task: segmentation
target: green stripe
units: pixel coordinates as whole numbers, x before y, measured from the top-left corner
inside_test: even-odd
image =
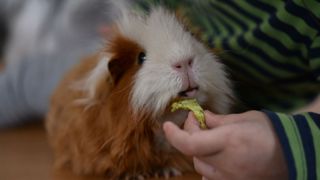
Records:
[[[261,27],[262,32],[263,32],[267,35],[275,39],[283,45],[289,50],[297,51],[299,48],[299,51],[301,51],[303,56],[305,57],[307,56],[308,48],[304,43],[300,43],[296,42],[285,32],[276,29],[268,23],[264,23]],[[300,66],[304,66],[301,62],[301,58],[297,57],[290,57],[291,61],[289,62],[294,62],[295,65]],[[283,58],[286,59],[288,58]]]
[[[294,0],[295,3],[300,6],[310,11],[318,18],[320,18],[320,12],[319,8],[320,6],[320,2],[319,2],[316,0]]]
[[[221,24],[220,20],[219,20],[215,17],[211,22],[215,24],[215,25],[218,29],[220,32],[217,37],[213,37],[216,38],[222,39],[222,38],[227,36],[227,31],[225,27]]]
[[[313,71],[314,70],[319,70],[320,68],[320,57],[318,56],[314,57],[310,57],[310,65]],[[314,43],[311,45],[311,49],[315,48],[319,48],[320,46],[320,36],[319,36],[314,39]],[[317,79],[320,80],[320,76],[318,76]]]
[[[291,37],[286,33],[282,31],[278,30],[274,28],[268,23],[264,23],[260,26],[261,31],[270,37],[275,39],[287,48],[287,49],[296,51],[298,47],[300,52],[301,51],[305,57],[306,57],[308,50],[308,49],[305,44],[301,43],[297,43],[291,39]],[[297,57],[290,57],[291,60],[287,62],[290,62],[298,66],[301,66],[301,59]],[[281,58],[284,59],[288,59],[286,58]]]
[[[306,29],[307,25],[301,18],[294,18],[294,17],[289,15],[285,10],[281,11],[277,12],[277,18],[284,23],[293,26],[301,35],[309,37],[312,40],[315,36],[317,33],[318,32],[314,29],[307,28]],[[300,50],[305,58],[306,56],[307,58],[308,47],[303,43],[299,43]],[[293,23],[295,24],[290,24]]]
[[[203,33],[201,34],[206,34],[207,39],[206,37],[205,41],[209,39],[209,37],[217,37],[214,35],[219,35],[219,32],[221,32],[220,26],[218,26],[210,19],[211,17],[207,15],[204,15],[202,16],[206,18],[201,18],[203,23],[204,24],[206,28],[208,33]]]
[[[203,30],[206,32],[202,33],[201,34],[201,39],[205,42],[207,42],[210,37],[215,37],[215,34],[218,34],[219,31],[222,32],[221,25],[217,25],[216,23],[217,23],[216,21],[212,21],[212,22],[207,19],[211,18],[210,15],[202,13],[199,12],[200,17],[204,17],[202,18],[195,19],[197,18],[195,18],[191,15],[188,16],[191,17],[191,21],[193,24],[197,24],[197,25],[201,26],[203,32]]]
[[[276,60],[277,62],[284,63],[289,63],[299,68],[303,68],[306,69],[308,68],[299,57],[295,56],[292,56],[288,57],[287,55],[283,54],[277,50],[267,42],[264,41],[257,38],[256,37],[257,42],[254,43],[257,44],[259,43],[259,48],[262,49],[270,54],[272,59]],[[261,31],[266,35],[277,40],[280,43],[286,48],[290,51],[291,49],[287,46],[290,45],[290,42],[286,42],[289,44],[282,44],[287,40],[285,36],[279,35],[284,33],[282,32],[277,31],[280,33],[278,35],[275,33],[276,34],[271,33],[270,29],[268,30],[265,29],[270,28],[270,27],[269,23],[266,28],[264,25],[265,25],[264,23],[261,27]],[[305,46],[304,45],[302,52],[305,52],[305,54],[307,50]],[[277,36],[281,36],[281,40],[278,39],[274,37],[275,35]],[[290,61],[287,60],[290,58]]]
[[[218,2],[214,4],[219,8],[222,9],[227,12],[236,19],[240,22],[243,23],[249,30],[250,25],[253,24],[249,19],[236,11],[229,9],[231,8],[222,3],[218,3],[221,1],[218,1]],[[246,30],[242,29],[241,29],[240,25],[236,25],[239,23],[231,19],[227,16],[223,15],[225,14],[218,13],[226,19],[227,19],[229,24],[233,26],[234,26],[235,34],[237,35],[241,34]]]
[[[317,168],[316,170],[317,178],[315,179],[320,179],[320,147],[320,130],[315,123],[316,119],[312,119],[309,114],[306,114],[306,118],[311,130],[311,132],[313,139],[314,146],[315,150],[315,154],[316,168]]]
[[[257,13],[261,13],[256,17],[264,17],[263,23],[260,26],[261,31],[270,37],[275,39],[279,42],[283,44],[284,46],[285,47],[289,49],[296,48],[297,43],[291,39],[292,38],[285,33],[285,32],[277,30],[270,25],[266,19],[270,18],[269,17],[269,14],[262,11],[258,9],[256,9]],[[264,43],[264,47],[269,47],[268,50],[273,49],[272,52],[276,57],[274,58],[276,59],[280,62],[284,62],[289,63],[293,65],[301,67],[305,67],[305,66],[299,57],[290,57],[290,61],[288,61],[288,57],[284,56],[280,53],[279,52],[274,50],[271,46],[267,46],[265,42]],[[303,54],[307,55],[307,47],[303,44],[300,43],[299,46]],[[255,10],[255,7],[243,3],[244,7],[249,12]],[[291,47],[287,45],[296,45],[293,47]],[[244,1],[239,1],[242,2]],[[273,2],[275,1],[270,1]]]
[[[319,69],[320,67],[320,57],[318,57],[316,58],[310,59],[310,63],[311,67],[315,70],[315,69]]]
[[[283,6],[284,5],[284,1],[276,1],[264,0],[263,3],[266,4],[267,4],[273,7],[278,10],[279,5],[280,6]]]
[[[270,52],[267,54],[272,54],[274,60],[275,59],[276,59],[280,62],[289,63],[296,66],[301,67],[299,68],[303,67],[307,68],[303,62],[297,57],[290,57],[290,61],[288,61],[288,57],[283,55],[271,46],[266,42],[259,40],[252,35],[252,31],[247,31],[246,35],[251,34],[249,35],[253,38],[251,39],[255,41],[258,42],[253,44],[260,44],[259,48],[264,50],[262,51]],[[278,32],[272,33],[270,33],[270,29],[275,30],[269,25],[271,24],[267,23],[267,28],[264,28],[266,24],[265,22],[261,27],[261,31],[272,38],[273,38],[282,43],[285,47],[289,44],[295,44],[292,42],[287,42],[291,40],[290,39],[286,34],[286,38],[282,38],[282,36],[279,36]],[[241,17],[240,19],[238,18],[237,19],[247,26],[247,27],[251,26],[248,24],[255,24],[251,21],[247,20],[245,20],[246,18],[238,13],[235,13],[235,11],[230,11],[230,9],[225,7],[225,5],[219,5],[219,3],[215,4],[220,7],[219,8],[223,9],[234,16],[235,17]],[[233,20],[228,18],[227,16],[224,16],[224,18],[229,20],[229,25],[232,25],[236,31],[235,35],[236,34],[240,34],[244,32],[244,30],[239,28],[241,27],[233,24],[236,24],[237,22],[232,23]],[[296,73],[294,72],[281,72],[277,73],[276,71],[276,74],[282,73],[281,77],[286,76],[290,76]],[[305,46],[304,45],[303,47],[305,55],[307,50]],[[250,40],[248,40],[248,36],[246,36],[246,38],[250,43]],[[274,35],[278,35],[275,38]],[[282,40],[286,40],[283,43]],[[286,33],[280,32],[284,34]],[[281,37],[280,39],[278,38]]]
[[[247,17],[240,13],[236,10],[235,10],[229,6],[228,7],[225,3],[221,3],[221,1],[216,1],[218,2],[214,3],[222,9],[226,11],[238,20],[240,21],[247,26],[248,29],[253,29],[253,27],[256,27],[256,23],[251,20]]]
[[[262,19],[263,24],[264,24],[266,29],[262,28],[263,32],[265,32],[265,33],[269,31],[275,33],[268,33],[268,35],[280,41],[281,42],[288,48],[288,45],[291,44],[291,45],[293,44],[297,45],[298,43],[291,39],[291,37],[289,36],[284,32],[278,30],[274,28],[269,24],[268,19],[270,16],[270,14],[255,7],[256,6],[252,6],[249,4],[248,3],[245,7],[246,9],[249,13],[252,12],[251,14],[253,14],[257,13],[256,16],[257,17],[261,17]],[[307,51],[307,47],[305,47],[305,44],[301,43],[298,44],[301,46],[303,52],[306,53]],[[245,2],[243,1],[238,1],[241,2]],[[266,2],[268,1],[263,1]],[[275,1],[270,1],[273,2]]]
[[[241,53],[242,55],[247,57],[250,59],[255,60],[254,62],[260,66],[266,69],[267,71],[276,76],[282,77],[286,77],[290,76],[295,75],[295,72],[290,72],[275,66],[271,66],[270,64],[266,63],[264,59],[257,55],[252,53]],[[263,51],[269,50],[270,53],[275,53],[275,50],[263,41],[256,39],[251,32],[247,32],[244,37],[248,44],[249,44],[253,46],[256,44],[260,44],[260,47],[255,47],[260,49]],[[240,26],[235,25],[232,20],[225,16],[219,12],[216,14],[225,19],[226,19],[226,23],[231,26],[236,30],[235,33],[241,35],[242,31],[244,30],[240,29]],[[228,39],[229,44],[234,48],[231,49],[244,49],[245,51],[245,47],[240,46],[237,41],[238,37],[239,36],[230,36]],[[260,72],[250,68],[251,70],[250,69],[251,72],[255,71],[257,72],[253,74],[256,76],[261,75],[261,73]],[[222,44],[222,42],[219,43],[219,41],[215,40],[216,45],[217,44]],[[280,58],[277,59],[286,59],[286,57],[283,56]],[[245,65],[244,69],[249,69],[249,67]],[[257,43],[252,43],[253,39]],[[240,61],[235,61],[238,62]]]
[[[316,37],[314,37],[314,40],[311,46],[311,48],[319,48],[320,46],[320,34]],[[319,20],[319,24],[320,26],[320,22]]]
[[[278,19],[284,23],[290,25],[296,29],[300,34],[308,37],[311,39],[313,39],[316,34],[318,33],[316,29],[310,28],[309,27],[304,20],[288,13],[285,9],[278,11],[277,14],[276,13]]]
[[[295,123],[293,118],[291,117],[290,116],[288,120],[288,116],[284,114],[278,114],[282,124],[284,128],[289,141],[290,146],[291,148],[295,163],[295,165],[297,173],[297,179],[299,180],[303,180],[307,179],[307,173],[305,155],[302,142],[297,125]]]
[[[306,66],[300,60],[300,58],[296,57],[290,57],[290,61],[286,60],[289,58],[285,56],[271,46],[266,42],[259,41],[263,43],[263,48],[261,49],[265,50],[274,56],[276,56],[273,58],[283,62],[289,63],[301,67]],[[289,42],[290,38],[286,35],[284,39],[283,36],[279,36],[279,31],[276,30],[271,27],[269,23],[263,23],[261,27],[261,31],[272,38],[276,39],[278,41],[284,45],[284,47],[288,48],[289,47],[285,47],[289,44],[293,44],[293,42]],[[230,11],[230,9],[223,4],[224,5],[218,6],[233,15],[235,17],[239,17],[241,18],[236,18],[248,27],[249,27],[250,25],[252,30],[252,27],[256,27],[256,24],[252,21],[248,20],[246,17],[241,14],[236,12],[237,11]],[[306,56],[307,48],[303,45],[303,52],[306,58]],[[244,32],[244,30],[240,31],[236,31],[238,32],[235,34],[240,34]],[[270,29],[274,31],[276,32],[274,33],[270,33]],[[283,32],[280,33],[284,34]],[[268,24],[267,26],[265,25]]]
[[[276,14],[279,20],[283,21],[282,22],[292,26],[298,30],[302,35],[309,36],[310,40],[311,39],[317,34],[317,29],[315,29],[311,27],[302,19],[301,18],[294,15],[287,11],[285,7],[286,6],[286,2],[284,1],[264,1],[264,3],[265,3],[272,6],[277,9],[277,14]],[[299,4],[301,5],[302,0],[300,0],[297,2],[294,3],[299,6]],[[311,0],[306,0],[309,1]]]
[[[219,11],[216,11],[216,13],[220,18],[225,20],[225,24],[229,25],[232,29],[234,32],[235,33],[231,35],[238,34],[241,34],[244,30],[239,27],[241,26],[236,25],[236,22],[231,19],[230,18]],[[217,5],[218,7],[220,6],[218,5]],[[229,34],[230,37],[231,34]]]
[[[272,74],[273,74],[280,77],[286,77],[290,76],[295,75],[295,72],[290,72],[275,66],[273,66],[266,62],[266,60],[259,56],[255,54],[251,53],[246,53],[245,55],[255,62],[261,67],[265,69]],[[256,38],[252,33],[248,32],[249,33],[245,33],[244,37],[247,43],[256,48],[257,48],[264,52],[268,52],[268,55],[275,53],[275,50],[267,44],[267,43]],[[278,62],[282,62],[278,60],[282,59],[281,58],[277,58]],[[271,56],[271,59],[276,59],[276,58]],[[256,44],[259,44],[259,46],[255,46]]]
[[[245,36],[249,43],[251,40],[251,44],[254,45],[258,44],[260,45],[255,47],[258,48],[264,51],[264,52],[268,52],[268,54],[271,58],[271,59],[275,60],[280,63],[284,63],[293,65],[299,67],[297,68],[302,68],[307,69],[308,67],[302,62],[300,58],[295,56],[291,56],[290,59],[288,59],[289,57],[282,54],[272,46],[270,44],[255,37],[252,33],[248,32]],[[275,39],[280,42],[281,42],[281,39],[278,39],[279,35],[278,33],[277,38],[274,37],[275,34],[269,32],[271,32],[270,29],[263,28],[266,26],[264,26],[265,24],[264,23],[261,27],[261,31],[264,33],[268,36]],[[296,74],[296,72],[288,72],[287,70],[287,73],[283,72],[284,73],[282,77],[284,76]],[[289,44],[284,44],[285,47],[288,48],[287,45]],[[270,25],[268,24],[266,25],[270,27]],[[272,68],[271,73],[273,70]],[[284,37],[283,40],[285,39]]]
[[[269,16],[269,14],[268,14],[263,11],[259,9],[254,6],[251,5],[250,2],[244,1],[236,1],[240,7],[243,7],[243,9],[257,18],[261,19],[262,21],[268,18]]]
[[[212,9],[208,1],[199,1],[199,3],[194,3],[192,7],[184,7],[189,10],[187,15],[193,24],[198,26],[202,28],[203,32],[202,34],[201,32],[201,39],[205,42],[207,42],[209,38],[221,38],[221,39],[228,36],[228,32],[224,25],[222,24],[221,19],[217,18],[216,12]]]
[[[241,71],[245,71],[252,75],[257,79],[259,79],[263,82],[269,82],[270,80],[270,79],[262,75],[258,70],[254,68],[250,68],[245,64],[241,61],[239,61],[239,58],[231,54],[227,54],[227,52],[224,56],[223,54],[222,57],[225,57],[232,66],[236,66],[239,67],[235,69],[241,69]],[[247,76],[246,79],[248,78]]]
[[[230,36],[229,31],[227,27],[227,25],[228,25],[230,24],[225,24],[227,23],[223,21],[223,18],[221,18],[221,14],[220,14],[216,11],[212,11],[212,15],[215,16],[213,20],[213,22],[216,21],[217,23],[216,25],[219,27],[221,27],[221,31],[219,35],[220,40],[221,39],[226,38]]]

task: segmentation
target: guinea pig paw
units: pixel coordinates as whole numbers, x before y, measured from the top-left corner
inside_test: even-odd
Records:
[[[167,167],[169,168],[164,168],[156,171],[153,177],[158,178],[162,178],[164,177],[166,179],[171,178],[169,177],[179,176],[183,174],[178,170],[177,169],[172,167]]]

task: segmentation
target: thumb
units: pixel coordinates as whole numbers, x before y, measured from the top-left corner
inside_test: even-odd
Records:
[[[227,136],[226,135],[227,131],[223,128],[219,128],[211,130],[204,131],[200,131],[193,133],[189,133],[181,129],[171,122],[164,122],[163,128],[166,137],[170,144],[183,153],[187,155],[194,156],[205,156],[214,154],[220,152],[225,146]]]
[[[200,127],[199,124],[195,118],[194,114],[192,114],[194,113],[190,111],[188,115],[187,119],[184,124],[184,130],[185,130],[190,133],[191,133],[195,132],[200,131]]]
[[[224,124],[225,124],[225,117],[228,115],[220,115],[212,113],[211,111],[205,110],[205,119],[206,123],[209,128],[210,129],[215,128]]]

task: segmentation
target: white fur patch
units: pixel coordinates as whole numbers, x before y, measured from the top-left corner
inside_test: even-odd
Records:
[[[142,111],[152,112],[154,116],[161,114],[172,100],[177,97],[178,93],[182,91],[182,79],[181,74],[174,70],[173,65],[178,62],[189,59],[193,59],[192,71],[195,81],[199,88],[196,98],[201,104],[205,104],[221,113],[225,113],[229,111],[230,102],[229,98],[232,94],[229,81],[224,70],[224,67],[210,51],[193,37],[189,32],[186,32],[182,24],[178,21],[174,15],[161,8],[157,8],[152,10],[148,16],[140,15],[127,11],[120,19],[117,23],[118,28],[121,35],[135,42],[145,50],[146,56],[146,60],[141,66],[135,77],[134,85],[131,94],[131,102],[135,113]],[[94,96],[94,88],[98,79],[106,73],[107,61],[102,61],[88,77],[84,83],[89,95],[89,99]]]
[[[224,71],[223,65],[219,63],[215,56],[200,43],[188,32],[186,32],[182,24],[177,20],[175,16],[168,11],[162,8],[157,8],[152,10],[149,16],[141,16],[133,15],[125,16],[118,24],[119,28],[123,35],[136,42],[145,49],[147,59],[142,66],[138,73],[137,72],[132,94],[132,102],[135,112],[146,110],[156,115],[163,112],[170,102],[182,89],[182,79],[179,74],[172,68],[173,64],[183,60],[190,59],[194,59],[193,69],[194,77],[199,87],[199,91],[196,97],[200,103],[205,103],[222,113],[228,112],[230,101],[229,97],[232,93],[229,86],[229,82]]]
[[[85,98],[76,100],[75,103],[78,104],[85,105],[88,107],[96,103],[95,97],[96,89],[100,80],[105,77],[108,76],[109,72],[108,67],[109,59],[110,61],[109,55],[105,54],[104,54],[100,56],[102,57],[101,58],[95,68],[83,79],[79,81],[74,83],[71,88],[73,89],[82,91],[86,93],[87,95]]]

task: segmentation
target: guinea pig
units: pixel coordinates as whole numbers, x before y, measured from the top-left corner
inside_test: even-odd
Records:
[[[158,175],[176,175],[193,170],[191,158],[183,155],[176,150],[166,141],[162,128],[163,121],[173,121],[181,127],[188,114],[184,111],[170,112],[170,105],[174,100],[184,98],[196,98],[202,107],[216,113],[227,113],[231,105],[232,90],[224,67],[211,50],[193,36],[174,14],[163,8],[153,8],[148,15],[141,15],[137,13],[127,12],[116,22],[114,27],[110,29],[108,38],[100,52],[82,61],[67,74],[53,94],[46,124],[49,141],[53,149],[55,167],[59,168],[66,167],[71,168],[76,174],[90,174],[103,175],[111,179],[152,177]]]

